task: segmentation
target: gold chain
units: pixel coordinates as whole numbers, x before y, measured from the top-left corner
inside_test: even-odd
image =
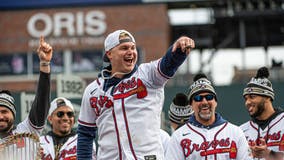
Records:
[[[59,155],[60,157],[59,153],[60,149],[61,148],[63,144],[57,144],[59,145],[55,145],[54,149],[55,147],[55,160],[59,160]]]

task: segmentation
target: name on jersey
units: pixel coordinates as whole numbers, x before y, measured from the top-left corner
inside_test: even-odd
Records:
[[[235,141],[231,141],[230,138],[223,139],[210,141],[206,141],[201,143],[202,144],[192,143],[192,141],[190,139],[186,138],[182,140],[180,144],[183,149],[184,154],[187,158],[188,157],[194,152],[200,152],[200,156],[205,157],[209,155],[219,154],[224,153],[228,153],[230,158],[233,159],[235,159],[237,155],[237,150],[236,143]]]
[[[135,79],[134,77],[128,81],[122,82],[115,87],[113,91],[113,98],[114,100],[126,98],[130,96],[135,95],[139,99],[143,98],[147,96],[147,89],[145,85],[143,83],[141,79]],[[113,102],[110,97],[105,96],[101,95],[102,96],[96,97],[95,96],[90,98],[90,104],[93,109],[94,107],[94,110],[97,116],[99,116],[100,115],[103,108],[109,108],[113,107]]]
[[[267,146],[279,146],[279,151],[284,151],[284,134],[281,135],[281,131],[279,131],[276,133],[269,134],[263,137],[263,138],[267,140]],[[255,144],[252,142],[256,142],[256,144],[259,144],[260,143],[260,139],[258,139],[255,141],[252,139],[248,139],[249,145]]]
[[[141,79],[136,79],[133,77],[132,79],[125,82],[121,82],[116,88],[115,86],[114,92],[114,96],[113,94],[114,100],[119,99],[127,98],[128,97],[136,94],[137,98],[139,99],[143,98],[147,96],[147,89],[145,85],[143,83]]]
[[[62,158],[67,160],[68,159],[73,159],[75,160],[76,158],[76,156],[75,157],[74,155],[76,155],[76,149],[77,151],[76,146],[75,146],[73,147],[68,150],[65,149],[61,151],[59,158],[59,159]],[[42,155],[41,159],[44,160],[53,160],[53,159],[51,155],[52,154],[47,154],[46,156],[46,154],[42,154]],[[73,155],[73,156],[71,158],[70,155]]]

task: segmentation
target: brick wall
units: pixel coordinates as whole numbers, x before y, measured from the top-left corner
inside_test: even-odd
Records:
[[[53,17],[53,14],[67,12],[75,15],[79,12],[86,13],[95,10],[101,11],[105,14],[106,32],[101,36],[105,37],[109,33],[117,29],[125,29],[133,33],[137,43],[137,46],[145,53],[143,60],[146,62],[159,58],[164,54],[169,46],[170,38],[170,27],[167,12],[167,6],[164,4],[151,4],[149,5],[132,5],[110,6],[97,6],[65,8],[39,9],[25,10],[0,11],[0,28],[1,32],[0,43],[0,54],[26,53],[36,50],[36,47],[31,47],[28,42],[32,39],[36,39],[29,34],[27,30],[27,25],[30,18],[37,13],[43,13]],[[14,91],[35,91],[35,88],[37,79],[32,80],[28,80],[28,78],[22,78],[17,81],[17,78],[12,81],[0,81],[0,89],[8,89]],[[58,44],[54,44],[53,47],[55,50],[72,49],[70,50],[95,49],[103,49],[103,41],[95,45],[85,44],[73,45],[68,45],[62,46]],[[63,33],[62,37],[67,38],[81,38],[87,35],[80,36],[76,35],[71,37]],[[55,37],[51,34],[46,37],[46,40],[60,38],[60,37]],[[42,24],[38,24],[37,28],[43,28]],[[53,90],[56,88],[55,83],[53,83]]]

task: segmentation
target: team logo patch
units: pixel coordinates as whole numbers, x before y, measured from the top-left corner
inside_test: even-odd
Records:
[[[148,155],[143,157],[145,158],[143,159],[148,160],[157,160],[156,155]]]
[[[252,88],[247,88],[249,89],[246,91],[251,92],[254,90]]]

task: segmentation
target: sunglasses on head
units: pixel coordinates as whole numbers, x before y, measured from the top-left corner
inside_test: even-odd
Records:
[[[213,100],[215,96],[212,94],[208,94],[206,95],[197,95],[193,97],[193,100],[197,102],[199,102],[203,101],[203,97],[204,98],[208,101]]]
[[[66,113],[69,118],[75,117],[74,116],[74,112],[66,112],[60,111],[56,113],[56,114],[58,118],[62,118]]]

